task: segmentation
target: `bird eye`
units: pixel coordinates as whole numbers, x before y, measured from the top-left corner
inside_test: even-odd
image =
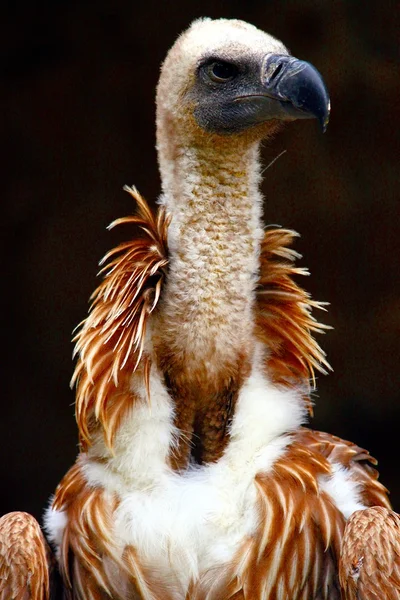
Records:
[[[209,64],[207,71],[209,76],[213,81],[221,83],[228,81],[232,79],[236,76],[238,72],[238,68],[233,64],[225,62],[220,61],[216,61]]]

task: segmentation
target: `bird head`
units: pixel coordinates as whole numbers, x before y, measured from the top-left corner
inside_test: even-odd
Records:
[[[196,21],[178,39],[170,50],[162,67],[157,96],[158,125],[172,135],[175,128],[191,137],[206,134],[212,138],[243,137],[261,139],[276,130],[279,122],[297,119],[316,118],[324,131],[328,123],[330,106],[328,94],[321,75],[311,64],[293,57],[281,42],[246,22],[226,19],[201,19]]]

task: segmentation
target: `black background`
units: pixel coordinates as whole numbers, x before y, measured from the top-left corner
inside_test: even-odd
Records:
[[[133,205],[121,186],[134,183],[149,200],[156,199],[160,188],[154,143],[154,96],[160,63],[177,35],[199,16],[243,18],[281,39],[297,57],[311,61],[324,75],[332,100],[331,123],[324,136],[313,121],[290,124],[263,152],[266,165],[283,150],[288,151],[264,173],[265,220],[298,230],[302,236],[296,246],[313,275],[303,282],[314,298],[332,303],[323,320],[334,327],[321,341],[335,370],[329,377],[318,377],[314,426],[357,442],[379,458],[382,481],[391,489],[394,506],[400,509],[400,485],[397,462],[400,408],[399,345],[400,312],[399,139],[397,134],[400,108],[398,60],[399,12],[395,2],[276,0],[267,1],[134,2],[124,0],[89,2],[15,2],[2,5],[0,22],[1,118],[2,278],[1,302],[3,353],[0,434],[0,514],[12,510],[27,510],[40,517],[47,499],[77,454],[77,439],[69,380],[73,370],[71,331],[86,314],[89,296],[96,285],[97,261],[128,232],[106,232],[107,223],[132,211]]]

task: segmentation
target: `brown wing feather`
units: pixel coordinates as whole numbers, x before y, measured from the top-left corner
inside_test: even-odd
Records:
[[[381,506],[390,509],[391,507],[387,490],[378,480],[379,474],[376,468],[377,460],[369,454],[367,450],[361,448],[355,444],[328,433],[315,431],[304,428],[297,434],[298,439],[306,446],[311,449],[320,453],[331,462],[339,463],[351,471],[353,479],[359,484],[362,500],[366,506]]]
[[[276,461],[271,472],[257,475],[256,480],[259,496],[259,527],[250,540],[246,541],[229,571],[221,574],[211,573],[213,580],[207,587],[204,583],[195,600],[211,597],[223,600],[242,597],[248,600],[259,600],[263,598],[296,598],[300,600],[339,600],[341,594],[338,573],[338,566],[345,523],[345,519],[329,496],[320,489],[320,478],[331,474],[331,462],[338,463],[349,469],[358,483],[365,503],[383,505],[378,510],[387,511],[389,504],[386,489],[377,480],[376,461],[366,450],[332,435],[303,428],[293,435],[293,442],[284,456]],[[385,545],[383,540],[376,542],[375,546],[388,549],[388,535],[386,530]],[[347,600],[364,600],[364,596],[349,596]],[[395,596],[382,596],[382,600],[395,600]],[[387,562],[386,569],[390,571],[394,560]],[[379,600],[374,596],[365,596],[365,600]],[[385,562],[386,558],[381,551],[380,560]],[[391,530],[391,540],[395,536]]]
[[[259,590],[258,595],[254,592],[254,598],[268,597],[308,599],[317,598],[334,600],[340,597],[339,588],[335,566],[339,553],[342,533],[344,526],[344,519],[327,494],[320,491],[318,483],[320,477],[330,472],[330,466],[327,460],[317,452],[304,446],[297,436],[286,454],[275,463],[271,473],[256,476],[256,482],[259,490],[260,514],[264,516],[259,532],[256,537],[255,550],[251,561],[248,566],[246,589],[252,592],[246,597],[252,598],[253,591]]]
[[[51,565],[50,550],[45,540],[38,523],[30,514],[23,512],[12,512],[3,516],[0,520],[0,600],[47,600],[49,596],[49,572]]]
[[[340,580],[344,593],[344,600],[400,600],[400,515],[383,507],[374,507],[355,512],[349,520],[346,526],[343,540],[339,574]]]
[[[81,444],[84,450],[90,445],[92,432],[100,424],[103,429],[106,443],[110,448],[121,420],[133,401],[129,388],[130,375],[140,366],[144,371],[145,380],[149,368],[148,359],[142,359],[147,320],[158,302],[168,260],[166,238],[169,221],[162,207],[155,216],[145,201],[134,188],[126,188],[138,204],[138,215],[116,220],[110,227],[121,224],[137,225],[142,231],[143,236],[122,244],[108,253],[102,262],[109,262],[102,270],[105,278],[93,295],[89,314],[75,338],[76,343],[75,352],[79,357],[71,384],[77,383],[76,414]]]
[[[95,600],[105,597],[121,597],[115,593],[115,588],[121,581],[119,554],[113,542],[112,527],[112,521],[113,511],[117,505],[116,499],[106,494],[102,488],[88,486],[82,472],[84,461],[81,456],[59,484],[56,490],[53,506],[54,510],[64,510],[67,516],[67,525],[63,533],[63,539],[60,547],[59,568],[64,581],[67,597],[89,600]],[[114,577],[109,577],[106,571],[106,563],[111,556],[115,564]]]
[[[295,267],[295,260],[301,256],[289,247],[297,235],[294,231],[283,229],[267,229],[262,243],[260,276],[257,298],[257,311],[256,320],[259,336],[269,349],[267,364],[268,371],[275,382],[286,385],[297,383],[308,384],[309,379],[314,380],[315,369],[324,372],[330,369],[324,353],[313,337],[313,333],[321,333],[330,328],[317,322],[311,313],[313,308],[323,309],[323,304],[311,300],[309,294],[299,287],[293,278],[298,275],[308,275],[307,269]]]
[[[267,598],[279,600],[340,600],[340,591],[337,570],[337,565],[344,526],[344,518],[327,494],[320,490],[318,481],[320,477],[329,474],[331,470],[329,463],[318,451],[307,448],[294,435],[292,444],[285,455],[276,461],[271,472],[257,475],[259,525],[253,535],[245,541],[232,565],[221,574],[210,572],[206,581],[201,581],[199,591],[193,596],[197,600],[212,598],[216,600],[230,600],[234,599],[259,600]]]
[[[85,458],[81,455],[75,464],[65,476],[57,488],[53,504],[53,509],[66,511],[67,521],[60,549],[59,568],[64,581],[67,598],[77,600],[97,600],[109,598],[117,599],[138,598],[145,600],[173,600],[173,595],[169,593],[165,583],[158,583],[157,572],[148,572],[137,556],[135,548],[127,545],[122,552],[115,538],[114,527],[114,514],[119,505],[119,500],[116,495],[105,492],[103,488],[88,485],[83,474]]]

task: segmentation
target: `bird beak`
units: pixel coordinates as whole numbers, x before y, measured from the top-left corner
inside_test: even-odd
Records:
[[[326,130],[329,121],[330,105],[328,93],[321,75],[314,66],[309,63],[287,55],[268,54],[264,60],[261,72],[261,84],[256,92],[236,98],[237,102],[247,104],[248,110],[252,112],[254,118],[258,123],[272,119],[291,120],[302,118],[315,118],[319,121],[322,131]]]
[[[262,82],[268,95],[280,101],[289,116],[296,118],[317,118],[323,131],[325,131],[329,121],[330,103],[328,93],[321,75],[313,65],[309,63],[290,56],[280,55],[266,55],[262,71]]]

